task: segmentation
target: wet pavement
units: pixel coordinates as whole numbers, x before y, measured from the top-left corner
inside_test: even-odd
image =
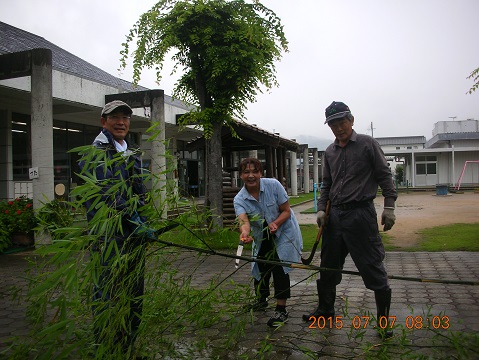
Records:
[[[292,297],[288,302],[289,320],[285,325],[277,329],[271,329],[266,324],[274,309],[274,303],[271,299],[265,312],[254,313],[243,334],[239,334],[229,355],[220,358],[236,359],[242,355],[246,358],[286,359],[291,360],[297,359],[402,358],[417,358],[421,357],[437,359],[459,358],[464,359],[479,359],[479,253],[474,252],[387,252],[385,262],[391,280],[392,300],[390,315],[395,322],[395,337],[383,342],[377,335],[373,318],[376,313],[373,292],[366,289],[360,277],[354,274],[344,274],[342,282],[338,287],[335,307],[337,317],[333,323],[302,321],[302,315],[310,312],[317,306],[316,273],[310,270],[296,269],[291,273]],[[35,256],[30,252],[0,255],[0,358],[8,345],[11,337],[28,336],[29,328],[25,313],[25,304],[14,298],[14,291],[24,295],[28,283],[25,275],[28,268],[28,260]],[[204,288],[209,285],[212,279],[229,279],[238,284],[250,284],[250,273],[248,264],[235,271],[234,259],[220,256],[200,255],[183,249],[180,255],[183,269],[194,269],[192,288]],[[226,322],[211,327],[208,331],[211,346],[220,341],[230,330]],[[349,256],[344,270],[357,271]],[[258,349],[266,343],[271,345],[266,355]],[[150,354],[152,359],[162,359],[160,355]],[[312,264],[319,264],[316,257]],[[433,282],[421,281],[432,278]]]

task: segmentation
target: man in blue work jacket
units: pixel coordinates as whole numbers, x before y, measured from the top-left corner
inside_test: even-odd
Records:
[[[145,203],[146,189],[144,185],[139,148],[127,143],[125,139],[129,131],[132,112],[131,107],[122,101],[116,100],[106,104],[101,113],[102,130],[93,142],[93,149],[80,162],[80,167],[84,176],[94,180],[100,191],[85,202],[90,235],[95,238],[91,257],[98,260],[97,272],[94,277],[93,308],[95,346],[106,346],[108,350],[102,351],[120,351],[124,354],[131,353],[141,319],[144,293],[145,239],[156,235],[145,223],[146,219],[138,214]],[[108,221],[112,222],[113,226],[101,226]]]

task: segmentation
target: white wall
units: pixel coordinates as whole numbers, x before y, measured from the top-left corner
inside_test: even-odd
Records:
[[[441,121],[436,123],[432,132],[433,136],[443,133],[452,133],[475,132],[479,132],[479,120],[462,120],[460,121]]]

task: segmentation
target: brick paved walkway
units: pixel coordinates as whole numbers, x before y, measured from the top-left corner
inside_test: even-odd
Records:
[[[237,345],[226,358],[235,359],[241,352],[253,357],[261,340],[268,336],[273,347],[269,359],[308,359],[302,348],[312,351],[312,358],[360,358],[377,350],[375,345],[381,343],[370,323],[363,329],[370,312],[375,315],[374,293],[366,289],[358,276],[344,275],[337,292],[336,311],[343,322],[341,328],[319,329],[317,324],[306,323],[301,320],[301,314],[310,312],[316,305],[317,301],[314,277],[307,280],[312,274],[309,270],[295,269],[292,273],[292,297],[288,303],[290,319],[286,325],[274,331],[265,324],[273,312],[273,301],[265,313],[254,313],[253,324],[248,324],[244,335],[237,339]],[[401,354],[411,350],[417,356],[422,355],[434,358],[447,358],[459,356],[449,341],[452,332],[460,331],[469,334],[479,334],[479,286],[416,282],[392,279],[393,298],[390,315],[396,317],[395,337],[390,340],[388,358],[399,358]],[[468,281],[479,282],[479,253],[463,252],[416,253],[402,252],[388,252],[385,261],[389,274],[397,276]],[[27,253],[0,255],[0,352],[5,349],[11,336],[27,336],[29,328],[25,316],[25,306],[12,298],[12,290],[14,286],[24,292],[27,283],[24,277],[27,266],[27,259],[33,255]],[[206,262],[204,256],[185,251],[181,256],[183,269],[195,269],[193,287],[203,288],[214,276],[221,278],[229,277],[237,283],[247,284],[250,280],[249,266],[245,266],[235,273],[234,259],[210,255]],[[229,331],[225,322],[208,330],[212,345]],[[430,327],[440,325],[439,318],[446,320],[450,326],[448,330],[407,329],[416,327],[421,319],[425,325],[429,317]],[[344,269],[355,271],[355,267],[349,256]],[[469,358],[479,358],[479,351],[476,347],[475,352],[468,352]],[[161,358],[152,354],[152,358]]]

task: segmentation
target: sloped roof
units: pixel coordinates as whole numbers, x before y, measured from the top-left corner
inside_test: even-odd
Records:
[[[402,145],[421,144],[425,144],[427,139],[423,136],[403,136],[401,137],[379,137],[375,138],[381,146],[392,145]]]
[[[299,144],[295,141],[284,138],[276,134],[271,133],[254,125],[250,125],[243,121],[235,120],[230,124],[240,139],[232,136],[231,129],[226,126],[222,126],[222,139],[223,147],[231,151],[236,151],[258,149],[270,146],[273,148],[284,148],[291,151],[297,152],[299,148]],[[190,151],[201,149],[205,147],[205,139],[203,135],[187,143],[186,149]]]
[[[0,54],[19,52],[40,48],[50,49],[52,52],[52,65],[53,69],[89,80],[117,88],[125,92],[130,92],[148,90],[148,88],[141,86],[134,87],[132,83],[114,76],[71,53],[48,41],[42,37],[28,32],[0,21]],[[188,110],[189,108],[184,103],[165,94],[165,102],[174,106]]]
[[[78,57],[39,36],[4,23],[0,21],[0,53],[4,54],[30,50],[40,48],[50,49],[52,52],[52,65],[53,69],[66,73],[114,87],[123,89],[126,91],[132,91],[147,90],[146,88],[139,86],[135,88],[131,83],[116,77]]]
[[[441,133],[436,135],[432,138],[426,143],[426,148],[433,148],[440,147],[442,143],[448,143],[451,141],[457,142],[463,140],[479,140],[479,132],[464,132],[462,133]]]

